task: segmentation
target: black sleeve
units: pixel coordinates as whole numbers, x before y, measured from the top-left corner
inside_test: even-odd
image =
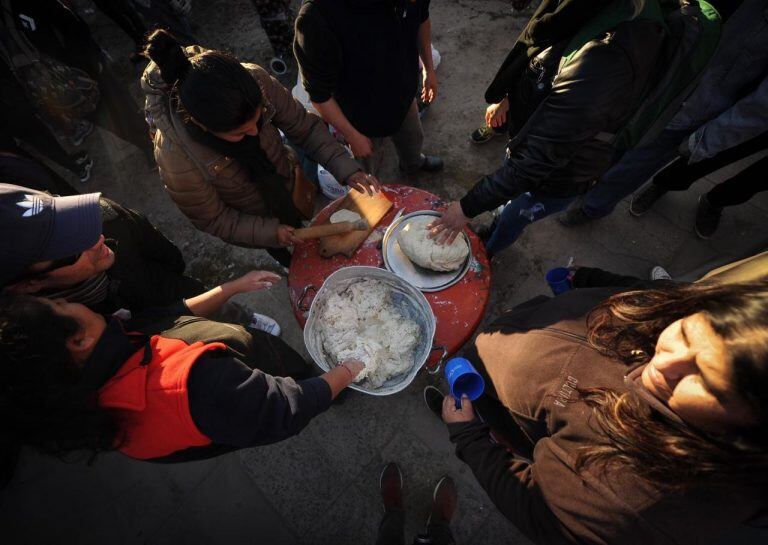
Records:
[[[107,273],[116,286],[120,304],[135,312],[154,306],[170,305],[180,300],[203,293],[207,289],[201,282],[184,274],[185,262],[179,249],[149,222],[145,216],[106,199],[101,199],[104,218],[103,233],[106,238],[116,241],[107,243],[115,249],[116,261]]]
[[[514,457],[505,448],[491,440],[488,426],[476,421],[472,422],[449,424],[450,440],[455,443],[457,456],[469,466],[479,483],[499,510],[530,539],[537,543],[564,543],[562,533],[558,531],[559,524],[555,516],[546,504],[536,483],[533,472],[534,464]]]
[[[527,122],[527,130],[520,143],[514,147],[506,161],[505,176],[484,176],[460,201],[464,214],[473,217],[484,211],[491,210],[525,192],[534,191],[555,171],[566,166],[585,144],[602,131],[610,131],[609,125],[617,110],[624,110],[623,102],[634,81],[634,70],[625,52],[619,47],[597,45],[590,48],[589,59],[575,59],[559,73],[549,94]]]
[[[580,267],[575,270],[572,282],[574,288],[624,287],[638,289],[649,289],[653,287],[653,281],[630,276],[624,276],[597,268],[587,267]]]
[[[136,211],[121,205],[109,199],[103,198],[104,202],[113,209],[117,217],[105,222],[105,236],[109,237],[108,233],[115,233],[111,238],[129,237],[145,258],[163,265],[170,271],[179,274],[184,272],[186,265],[180,250],[149,221],[147,217]]]
[[[329,408],[331,401],[331,388],[325,381],[318,377],[297,381],[291,378],[274,377],[256,369],[252,369],[234,357],[208,352],[192,366],[188,380],[189,403],[192,418],[200,431],[216,443],[240,447],[256,446],[277,442],[297,434],[307,425],[312,418]]]
[[[331,98],[336,87],[338,75],[342,66],[342,52],[341,47],[333,31],[313,4],[304,4],[297,17],[295,27],[294,52],[298,63],[302,84],[313,102],[324,103]]]
[[[423,0],[421,7],[420,18],[420,25],[428,20],[430,16],[429,11],[430,4],[430,0]]]

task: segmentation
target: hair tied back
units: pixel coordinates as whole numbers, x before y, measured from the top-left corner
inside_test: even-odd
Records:
[[[167,84],[173,84],[178,81],[183,80],[186,75],[192,66],[182,46],[171,34],[164,30],[158,29],[153,32],[147,39],[147,44],[145,50],[145,55],[155,62],[159,68],[163,79]]]

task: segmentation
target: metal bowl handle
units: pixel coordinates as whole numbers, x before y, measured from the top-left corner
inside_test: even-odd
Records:
[[[297,302],[297,307],[300,311],[305,312],[310,311],[311,301],[308,306],[304,306],[304,301],[309,292],[312,291],[317,292],[317,288],[312,284],[307,284],[309,285],[305,286]]]
[[[439,373],[446,358],[448,354],[447,346],[443,345],[438,345],[431,348],[430,352],[437,350],[442,350],[442,354],[438,360],[434,365],[430,366],[429,364],[425,365],[428,373],[433,375]]]

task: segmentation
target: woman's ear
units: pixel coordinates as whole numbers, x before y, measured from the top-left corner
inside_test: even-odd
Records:
[[[98,340],[98,338],[88,334],[85,328],[83,328],[66,340],[66,347],[75,360],[76,361],[84,361]]]

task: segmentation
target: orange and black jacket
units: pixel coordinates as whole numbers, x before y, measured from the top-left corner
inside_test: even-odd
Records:
[[[313,417],[327,409],[331,401],[331,389],[323,379],[311,376],[311,370],[300,356],[278,338],[242,327],[191,316],[188,309],[183,304],[163,309],[152,310],[125,322],[113,317],[83,371],[83,386],[99,391],[99,404],[116,412],[126,437],[119,449],[130,457],[163,461],[181,461],[207,457],[234,449],[276,442],[299,433]]]

